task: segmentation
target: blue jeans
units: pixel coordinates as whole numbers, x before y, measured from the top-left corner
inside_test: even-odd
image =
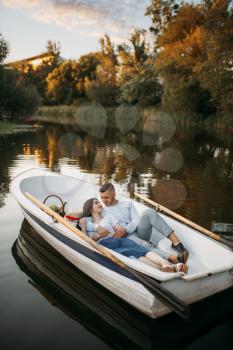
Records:
[[[120,238],[106,237],[108,238],[104,238],[98,243],[103,246],[113,250],[125,256],[139,258],[146,255],[149,250],[149,249],[146,248],[142,246],[127,238]]]
[[[143,212],[138,226],[136,231],[127,237],[137,243],[143,247],[148,248],[148,242],[152,242],[155,247],[149,247],[150,251],[152,251],[156,253],[168,261],[170,254],[165,252],[158,248],[158,244],[160,240],[168,237],[168,236],[173,230],[162,218],[154,209],[149,208]]]

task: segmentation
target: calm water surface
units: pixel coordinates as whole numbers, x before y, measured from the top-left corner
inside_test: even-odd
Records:
[[[18,206],[8,189],[9,182],[14,176],[27,169],[37,167],[60,172],[77,177],[93,178],[98,185],[110,180],[121,186],[132,196],[135,190],[154,199],[203,226],[222,230],[228,236],[232,237],[233,209],[233,136],[222,132],[215,134],[193,129],[176,130],[175,135],[169,139],[154,142],[139,133],[129,132],[124,135],[118,130],[106,130],[104,137],[97,137],[66,127],[46,126],[43,130],[33,133],[11,136],[0,140],[1,167],[0,172],[0,225],[1,229],[0,240],[0,349],[7,349],[48,349],[52,347],[58,349],[141,349],[200,349],[205,348],[218,349],[224,345],[224,349],[232,349],[233,339],[233,292],[229,290],[192,307],[192,318],[190,323],[185,323],[173,314],[158,320],[150,320],[116,298],[75,269],[41,240],[23,218]]]

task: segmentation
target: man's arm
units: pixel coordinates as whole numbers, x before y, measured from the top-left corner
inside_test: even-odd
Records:
[[[136,229],[139,223],[140,217],[139,219],[139,215],[132,201],[130,201],[130,205],[129,209],[130,213],[130,222],[129,224],[125,226],[125,228],[128,234],[129,234],[133,233]]]
[[[128,235],[129,235],[135,231],[139,223],[139,219],[140,219],[137,211],[135,207],[132,202],[133,201],[129,201],[129,209],[128,207],[129,213],[129,214],[130,223],[123,227],[119,225],[117,225],[114,227],[115,231],[115,235],[112,237],[119,238],[124,237]]]

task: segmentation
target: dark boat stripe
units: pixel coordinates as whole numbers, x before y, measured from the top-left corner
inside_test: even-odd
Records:
[[[65,236],[55,229],[39,219],[32,214],[27,210],[21,206],[23,210],[29,216],[40,226],[50,234],[61,242],[63,243],[74,250],[88,258],[105,267],[111,270],[127,277],[131,279],[134,279],[127,271],[115,264],[107,258],[96,252],[95,252],[79,243]]]

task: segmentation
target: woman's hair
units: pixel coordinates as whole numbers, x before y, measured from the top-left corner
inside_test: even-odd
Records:
[[[93,201],[97,198],[92,198],[88,200],[84,203],[83,208],[82,218],[83,217],[88,217],[92,216],[93,206]]]

